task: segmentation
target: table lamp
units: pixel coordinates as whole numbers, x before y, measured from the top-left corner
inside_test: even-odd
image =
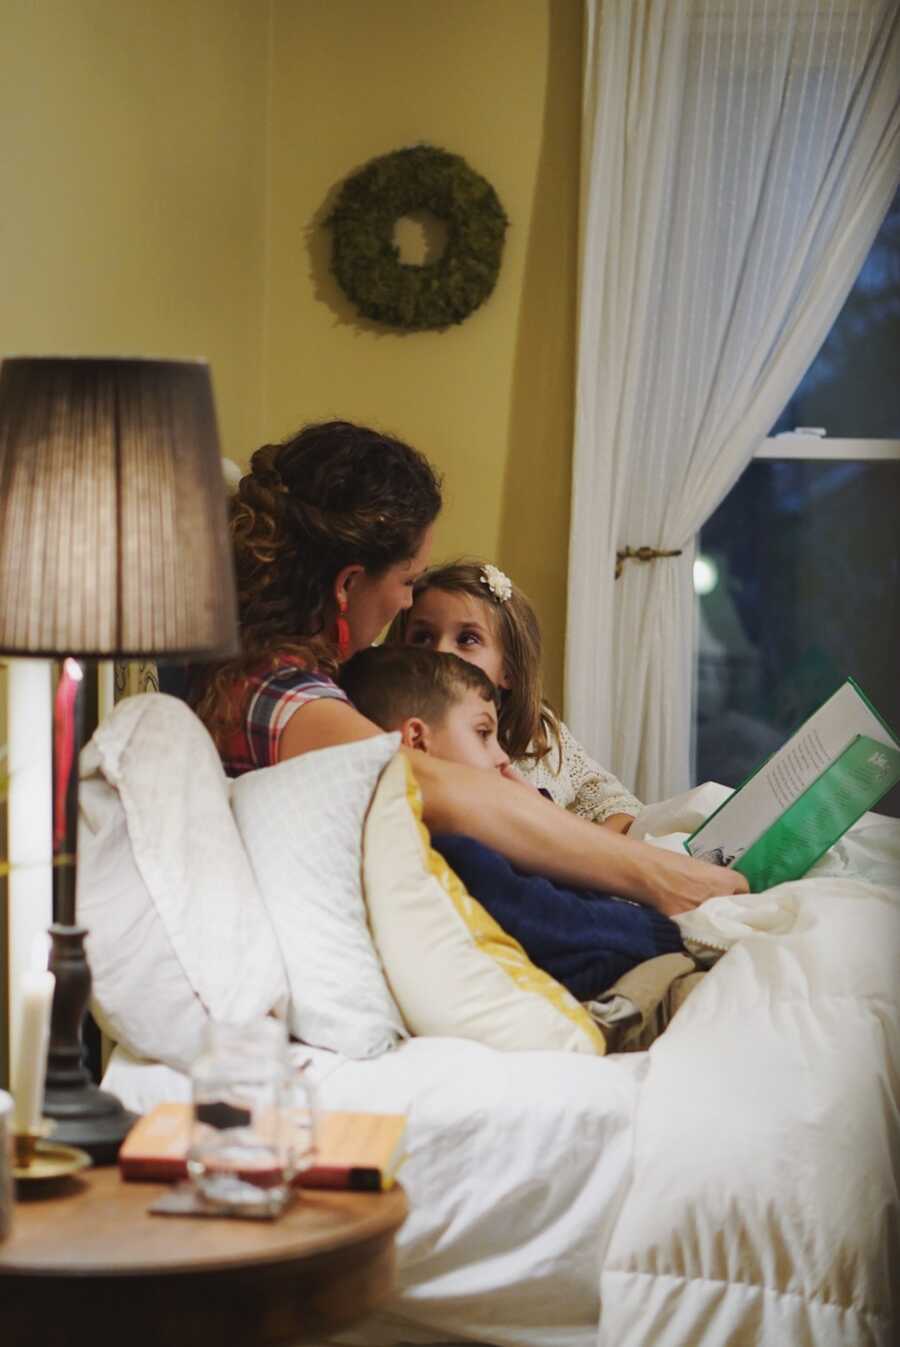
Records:
[[[53,831],[53,917],[49,968],[55,977],[44,1113],[55,1121],[54,1140],[84,1148],[99,1162],[112,1162],[132,1119],[114,1096],[95,1087],[84,1064],[82,1025],[90,996],[91,978],[76,912],[78,796],[78,759],[82,741],[83,660],[155,657],[207,660],[229,656],[238,648],[233,562],[226,524],[226,503],[209,370],[203,362],[106,358],[15,357],[4,360],[0,372],[0,653],[62,659],[54,710]]]

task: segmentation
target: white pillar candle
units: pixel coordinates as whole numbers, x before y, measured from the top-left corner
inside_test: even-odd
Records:
[[[31,967],[36,938],[42,939],[46,948],[46,931],[52,920],[52,670],[49,660],[9,659],[7,673],[8,700],[7,705],[9,790],[8,795],[8,841],[11,870],[8,878],[9,990],[10,1024],[9,1028],[10,1064],[14,1062],[13,1050],[20,1038],[19,1019],[22,1003],[22,978]]]
[[[12,1085],[15,1130],[20,1133],[35,1133],[41,1122],[48,1049],[50,1020],[55,978],[49,971],[27,971],[22,975],[20,987],[21,1001],[18,1020],[19,1032],[13,1064]]]

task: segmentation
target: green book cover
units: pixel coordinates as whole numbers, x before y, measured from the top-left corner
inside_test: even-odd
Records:
[[[758,892],[776,884],[799,878],[869,809],[900,780],[900,751],[864,735],[858,735],[847,748],[762,835],[734,863],[733,868],[746,875],[752,892]]]
[[[900,741],[852,678],[848,680],[685,841],[685,849],[695,857],[736,868],[746,875],[753,892],[800,876],[900,779]]]

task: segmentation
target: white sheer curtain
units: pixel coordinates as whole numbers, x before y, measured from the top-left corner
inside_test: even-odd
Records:
[[[900,5],[890,0],[586,0],[586,61],[583,132],[581,297],[567,644],[567,719],[592,752],[648,802],[688,786],[695,612],[692,584],[693,536],[738,476],[800,381],[853,283],[900,179]],[[616,552],[627,547],[682,551],[680,557],[625,562],[615,581]]]

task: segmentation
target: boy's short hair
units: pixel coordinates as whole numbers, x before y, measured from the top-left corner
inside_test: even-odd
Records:
[[[497,693],[493,683],[482,669],[453,654],[441,653],[425,648],[396,645],[382,645],[361,650],[341,666],[337,680],[357,710],[385,730],[396,730],[410,717],[418,717],[432,726],[440,725],[451,708],[469,690],[476,690],[484,700],[496,704]]]

